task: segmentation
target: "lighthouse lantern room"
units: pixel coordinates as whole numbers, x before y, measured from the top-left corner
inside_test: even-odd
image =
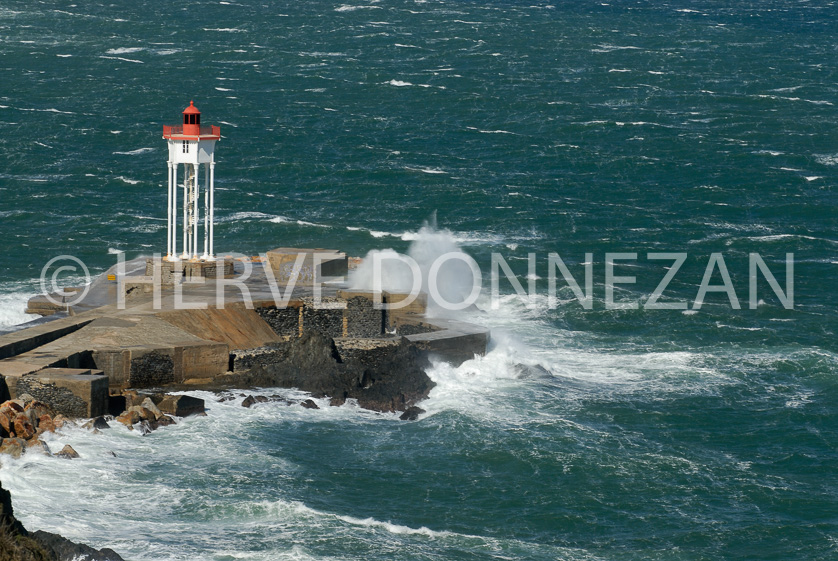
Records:
[[[215,144],[220,138],[220,126],[201,126],[201,113],[190,100],[190,105],[183,112],[183,125],[164,126],[163,136],[168,142],[168,201],[167,260],[172,261],[180,259],[214,260],[214,152]],[[198,242],[200,221],[199,205],[203,190],[203,252],[199,254]],[[178,210],[181,206],[182,240],[178,243]],[[182,184],[182,202],[178,204],[178,194]]]

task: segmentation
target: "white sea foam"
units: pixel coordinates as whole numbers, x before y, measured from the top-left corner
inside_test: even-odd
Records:
[[[0,330],[36,319],[40,316],[24,313],[28,300],[35,294],[32,292],[11,292],[9,293],[0,293]]]
[[[249,211],[245,212],[238,212],[226,216],[216,217],[216,222],[233,222],[240,221],[261,220],[277,221],[279,222],[289,220],[280,216],[278,216],[256,211]]]
[[[381,6],[357,5],[345,5],[345,4],[335,8],[335,12],[349,12],[364,9],[381,9]]]
[[[401,87],[412,86],[413,84],[409,82],[392,79],[392,80],[386,83],[393,86]]]
[[[105,54],[113,55],[126,54],[144,51],[146,47],[121,47],[123,48],[109,49]]]
[[[131,59],[123,57],[109,56],[102,55],[99,58],[118,60],[120,60],[126,62],[141,64],[144,64],[144,61],[139,60],[135,59]]]
[[[149,147],[145,147],[137,149],[130,151],[118,151],[113,153],[117,155],[138,155],[147,153],[155,151],[155,148]]]

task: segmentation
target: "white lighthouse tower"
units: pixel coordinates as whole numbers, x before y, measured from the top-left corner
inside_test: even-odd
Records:
[[[163,136],[168,142],[168,204],[167,261],[183,260],[214,260],[214,150],[215,144],[220,138],[220,126],[201,126],[201,114],[192,101],[183,112],[183,125],[164,126]],[[202,179],[204,200],[203,231],[203,253],[199,255],[198,238],[200,220],[199,207]],[[182,237],[180,250],[178,240],[178,177],[182,177]],[[183,167],[182,175],[177,171],[182,163]]]

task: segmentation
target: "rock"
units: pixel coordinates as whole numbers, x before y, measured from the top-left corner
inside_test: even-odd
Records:
[[[44,414],[38,419],[37,432],[39,435],[48,432],[55,432],[56,428],[52,419],[49,415]]]
[[[155,421],[156,426],[154,428],[164,427],[176,424],[176,421],[171,417],[167,415],[163,414]]]
[[[255,404],[256,402],[255,398],[252,395],[247,397],[243,400],[242,405],[243,407],[248,408]]]
[[[19,438],[4,438],[0,443],[0,453],[11,455],[14,458],[19,458],[25,450],[26,442]]]
[[[60,561],[82,559],[86,561],[125,561],[117,553],[108,548],[97,550],[82,544],[77,544],[59,535],[54,534],[42,531],[37,531],[31,534],[32,541],[34,541],[50,554],[52,559]]]
[[[36,450],[41,452],[48,456],[52,454],[46,442],[39,439],[33,439],[27,442],[27,448],[32,450]]]
[[[75,425],[76,423],[72,420],[61,414],[60,414],[53,417],[53,422],[55,425],[56,429],[60,429],[66,425]]]
[[[403,411],[426,397],[434,385],[425,372],[430,363],[422,351],[405,339],[367,349],[356,349],[343,360],[333,340],[315,331],[307,331],[300,337],[249,352],[236,357],[236,371],[241,372],[238,381],[255,386],[296,388],[316,396],[330,396],[356,399],[361,407],[384,412]]]
[[[329,405],[335,407],[344,405],[346,402],[346,398],[342,396],[335,396],[330,399],[330,401]]]
[[[149,420],[141,420],[138,426],[139,433],[143,436],[145,436],[151,433],[156,427],[151,427]]]
[[[141,404],[141,408],[142,407],[150,411],[154,414],[154,418],[155,420],[164,414],[162,412],[150,397],[146,397]]]
[[[521,363],[517,363],[511,366],[510,371],[515,374],[516,378],[521,379],[549,380],[553,378],[553,376],[551,372],[539,364],[531,365]]]
[[[418,419],[419,415],[426,412],[425,410],[420,408],[416,406],[412,406],[407,408],[404,412],[399,418],[406,421],[414,421]]]
[[[13,419],[16,414],[13,409],[7,407],[0,410],[0,436],[5,438],[9,437],[10,433],[14,431],[13,423]]]
[[[32,438],[36,433],[36,429],[30,422],[27,415],[24,413],[18,413],[14,420],[14,431],[16,436],[25,440]]]
[[[80,457],[78,453],[69,445],[65,445],[62,450],[55,454],[56,458],[57,457],[68,459],[74,459]]]
[[[30,402],[35,401],[35,398],[29,394],[25,393],[18,396],[17,400],[23,402],[24,406],[24,407]]]
[[[53,407],[48,404],[41,401],[36,400],[32,400],[25,406],[24,410],[28,412],[29,411],[34,411],[35,418],[38,418],[44,415],[48,415],[51,417],[56,417],[56,412]]]
[[[162,413],[179,417],[183,417],[204,412],[205,408],[204,404],[204,400],[184,395],[168,395],[161,401],[157,405],[159,409]]]
[[[24,412],[24,406],[16,401],[14,400],[9,400],[0,405],[0,410],[7,408],[11,408],[16,412]]]
[[[116,420],[117,421],[129,427],[133,428],[133,425],[137,423],[141,420],[140,414],[135,411],[129,410],[122,413]]]
[[[92,419],[85,423],[82,427],[88,430],[98,430],[107,429],[111,428],[108,422],[104,416],[99,416]]]
[[[150,420],[156,420],[156,415],[150,410],[142,406],[132,406],[127,410],[135,412],[139,415],[141,420],[149,421]]]
[[[140,394],[135,390],[125,390],[122,394],[125,400],[125,408],[126,410],[133,406],[137,405],[141,405],[143,401],[148,397]]]
[[[302,406],[308,409],[319,409],[319,407],[314,401],[310,399],[307,399],[299,404]]]

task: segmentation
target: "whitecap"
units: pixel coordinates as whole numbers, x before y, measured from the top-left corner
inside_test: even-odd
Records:
[[[118,60],[129,62],[133,63],[144,64],[144,61],[133,59],[126,58],[122,57],[118,57],[106,56],[103,55],[98,58],[100,58]]]
[[[346,12],[358,10],[363,9],[381,9],[381,7],[377,6],[352,5],[351,5],[342,5],[335,9],[335,11],[340,12]]]
[[[412,86],[413,84],[409,82],[397,80],[394,79],[387,82],[387,84],[399,87]]]
[[[113,154],[122,155],[138,155],[146,153],[155,151],[155,148],[149,147],[140,148],[135,150],[129,151],[124,151],[126,152],[121,151],[113,152]]]
[[[105,54],[113,55],[126,54],[138,52],[145,50],[145,47],[122,47],[124,48],[109,49]]]

